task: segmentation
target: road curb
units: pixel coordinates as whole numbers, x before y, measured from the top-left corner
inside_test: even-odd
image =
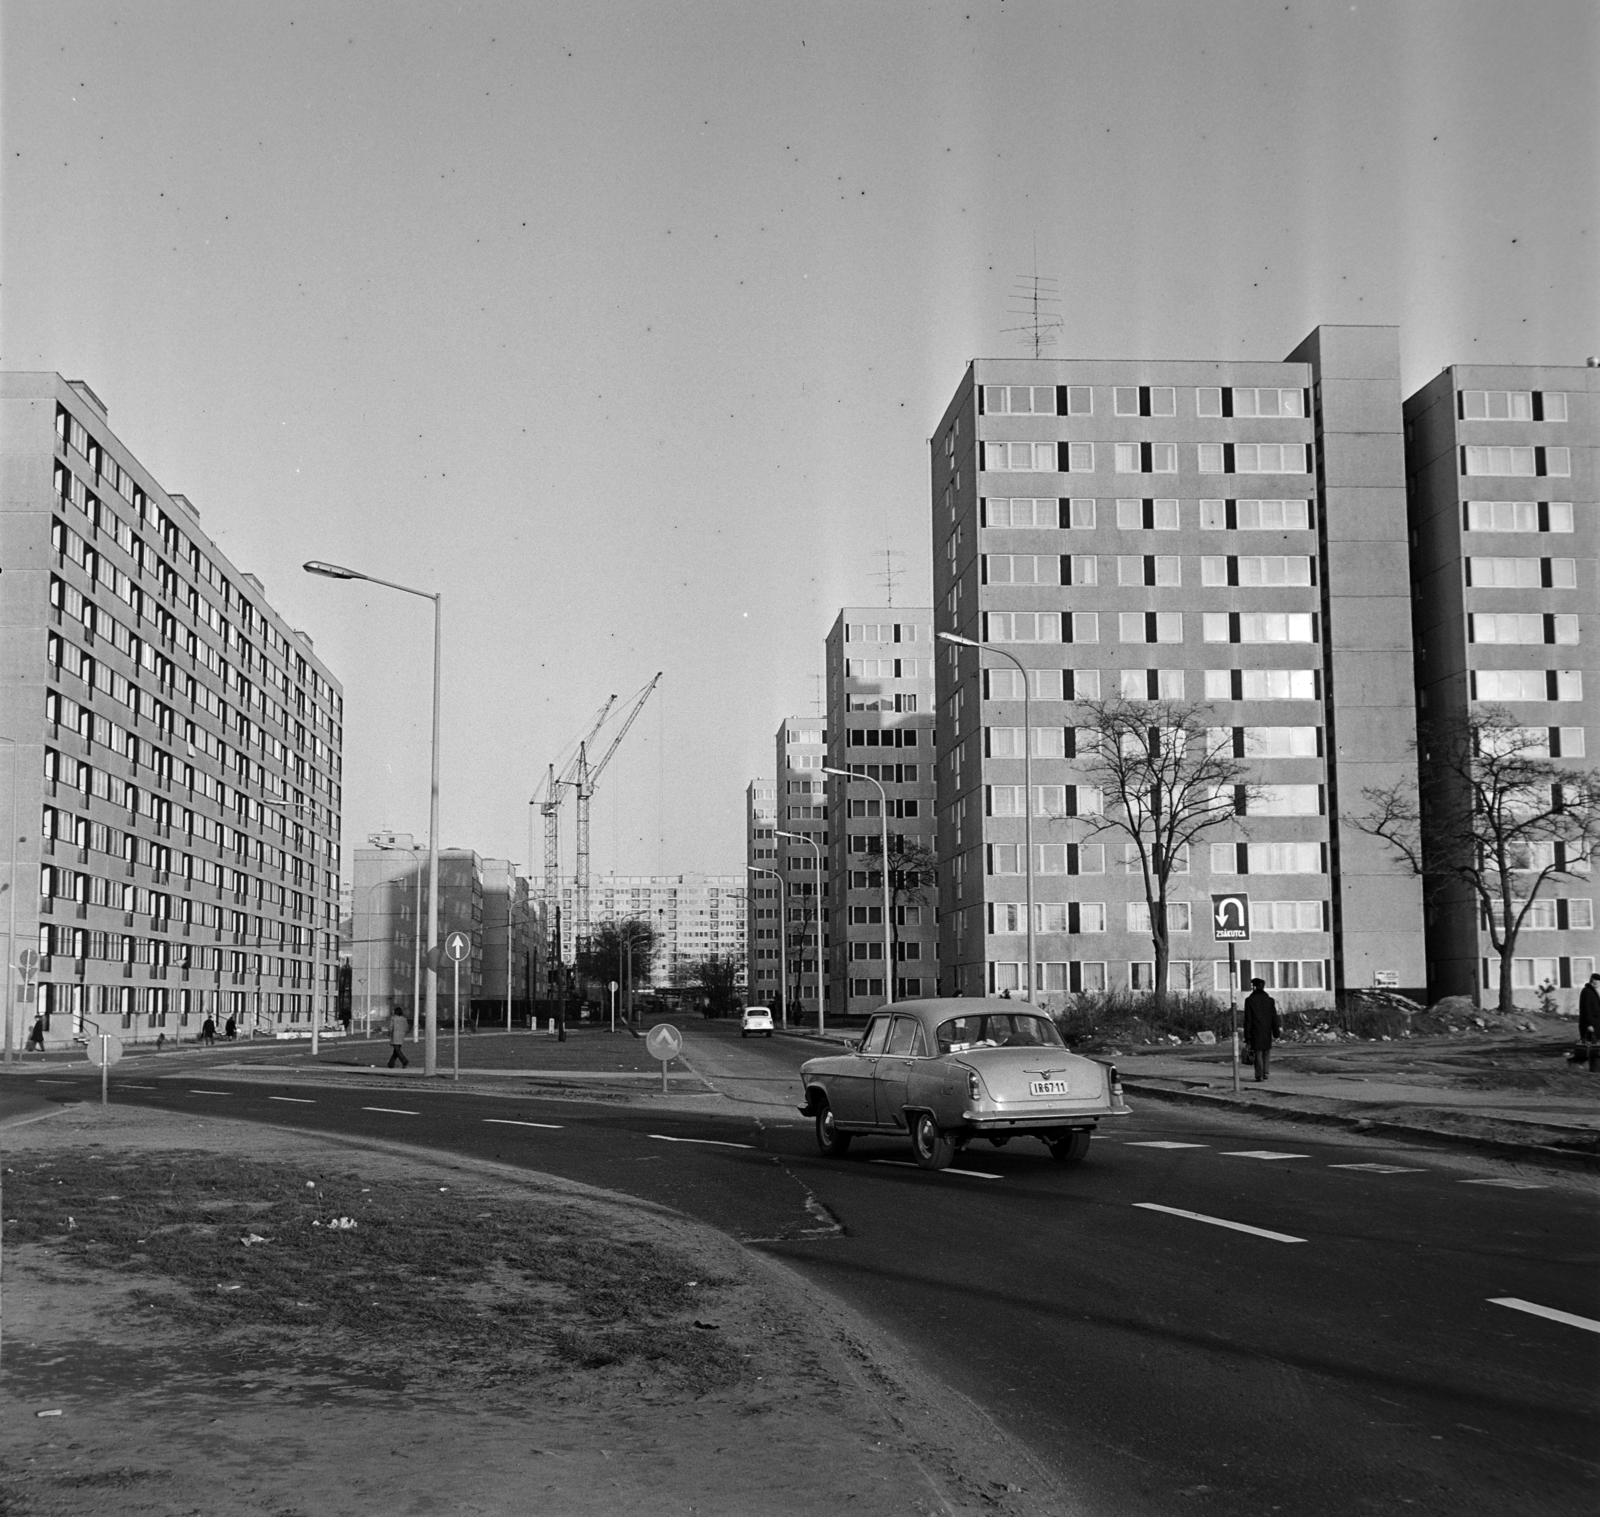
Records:
[[[1525,1143],[1336,1112],[1320,1112],[1288,1107],[1266,1108],[1253,1103],[1232,1100],[1230,1096],[1195,1090],[1177,1090],[1124,1077],[1123,1086],[1129,1092],[1177,1104],[1189,1104],[1287,1121],[1338,1128],[1367,1135],[1395,1136],[1446,1147],[1466,1148],[1508,1159],[1549,1164],[1600,1173],[1600,1154],[1533,1143]]]

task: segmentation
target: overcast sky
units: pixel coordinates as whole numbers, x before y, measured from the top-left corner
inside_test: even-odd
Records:
[[[380,826],[426,833],[429,617],[425,601],[303,575],[304,558],[339,561],[445,595],[444,843],[527,862],[529,795],[605,698],[665,675],[595,798],[594,869],[628,872],[741,869],[743,786],[770,771],[780,717],[812,711],[825,631],[840,605],[881,603],[887,549],[900,605],[928,599],[927,437],[969,358],[1023,353],[1009,291],[1036,267],[1062,291],[1060,357],[1281,358],[1318,323],[1399,323],[1408,392],[1450,361],[1578,363],[1599,350],[1600,10],[1589,0],[1506,3],[706,4],[136,3],[0,0],[0,362],[85,379],[108,404],[115,432],[314,642],[344,684],[346,850]]]

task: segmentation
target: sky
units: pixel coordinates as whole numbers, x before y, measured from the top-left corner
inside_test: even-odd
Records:
[[[108,405],[114,432],[314,643],[345,688],[344,857],[375,829],[427,832],[431,621],[428,603],[374,586],[307,577],[302,561],[324,559],[443,595],[442,844],[542,866],[529,804],[550,763],[564,761],[604,700],[663,679],[603,776],[592,807],[595,872],[740,871],[745,785],[772,772],[777,723],[816,711],[824,634],[842,605],[883,604],[926,605],[931,590],[927,439],[969,360],[1027,353],[1013,292],[1033,274],[1057,282],[1061,328],[1050,357],[1281,359],[1318,323],[1399,324],[1406,394],[1450,362],[1579,363],[1600,350],[1600,7],[1576,3],[1179,3],[567,4],[0,0],[0,366],[83,378]]]

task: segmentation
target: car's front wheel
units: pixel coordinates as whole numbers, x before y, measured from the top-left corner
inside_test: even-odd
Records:
[[[746,1038],[748,1035],[748,1031],[744,1029],[741,1029],[741,1038]]]
[[[913,1129],[913,1147],[917,1164],[925,1169],[938,1170],[948,1167],[954,1157],[955,1145],[953,1139],[942,1131],[929,1113],[922,1113],[917,1116]]]
[[[1090,1150],[1091,1134],[1086,1130],[1075,1130],[1046,1140],[1051,1155],[1059,1162],[1074,1164],[1082,1162]]]
[[[842,1157],[850,1146],[852,1135],[839,1130],[830,1106],[825,1102],[816,1114],[815,1125],[817,1144],[822,1154],[827,1157]]]

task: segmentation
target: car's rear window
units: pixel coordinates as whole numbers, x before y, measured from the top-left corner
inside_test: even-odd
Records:
[[[1052,1019],[1034,1014],[1008,1013],[1004,1014],[983,1014],[955,1018],[941,1024],[938,1029],[938,1046],[941,1053],[959,1052],[977,1047],[1010,1047],[1065,1046]]]

